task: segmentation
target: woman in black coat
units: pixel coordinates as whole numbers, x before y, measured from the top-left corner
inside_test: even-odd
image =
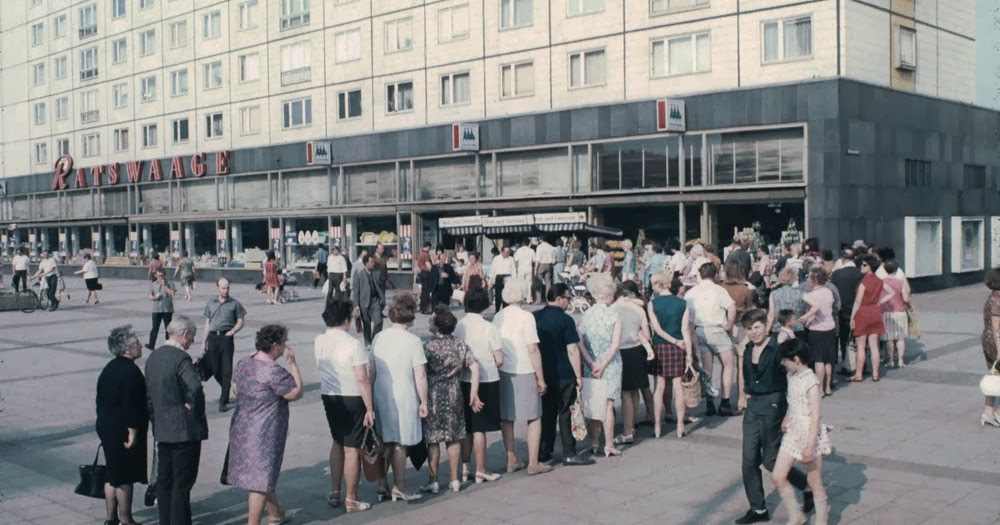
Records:
[[[432,294],[432,306],[444,305],[446,307],[450,306],[453,293],[453,285],[456,280],[456,273],[445,254],[443,248],[438,247],[437,254],[436,263],[431,272],[431,282],[435,284]]]
[[[148,483],[146,470],[148,418],[144,375],[134,361],[142,356],[142,345],[129,324],[112,330],[108,338],[108,347],[114,358],[105,367],[99,377],[97,385],[96,406],[97,417],[96,430],[106,457],[107,469],[105,496],[108,518],[104,525],[129,525],[135,523],[132,516],[133,483]]]

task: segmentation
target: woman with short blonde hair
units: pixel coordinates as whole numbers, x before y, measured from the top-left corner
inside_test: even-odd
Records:
[[[587,287],[596,304],[585,312],[579,326],[581,334],[581,355],[586,363],[593,379],[603,379],[606,385],[606,408],[602,409],[599,405],[593,405],[592,416],[604,416],[600,419],[595,418],[590,421],[593,450],[598,448],[602,425],[605,441],[604,452],[607,457],[621,455],[621,451],[614,446],[614,402],[621,397],[622,363],[619,348],[622,335],[622,321],[618,313],[610,306],[614,300],[616,288],[612,279],[608,275],[594,274],[587,280]],[[597,403],[596,399],[588,402]]]

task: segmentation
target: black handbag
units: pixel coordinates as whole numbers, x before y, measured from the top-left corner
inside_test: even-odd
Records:
[[[80,465],[79,468],[80,481],[74,492],[79,495],[97,499],[105,499],[105,494],[104,489],[107,471],[107,467],[98,463],[101,447],[99,444],[93,464],[89,465]]]
[[[98,291],[103,290],[103,285],[100,283],[96,283],[95,285],[95,289]]]
[[[407,455],[411,462],[415,470],[419,471],[420,469],[428,459],[428,447],[425,441],[421,439],[421,442],[416,445],[407,447]]]
[[[210,380],[213,376],[213,371],[203,356],[193,363],[194,368],[202,382],[206,382]]]
[[[230,453],[227,445],[227,450],[225,456],[220,477],[220,483],[223,485],[228,486],[229,484],[228,480],[229,462]]]
[[[151,507],[155,506],[157,498],[157,487],[158,465],[158,456],[157,449],[154,442],[153,453],[152,467],[150,475],[150,481],[144,495],[144,505],[147,507]]]

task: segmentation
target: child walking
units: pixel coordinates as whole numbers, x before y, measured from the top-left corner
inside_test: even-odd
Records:
[[[788,509],[790,525],[804,525],[809,521],[797,503],[793,488],[788,481],[788,473],[796,461],[800,461],[805,465],[808,484],[814,495],[816,518],[815,525],[827,525],[829,516],[826,493],[822,481],[822,456],[832,453],[826,426],[820,421],[820,399],[822,394],[817,376],[810,367],[810,352],[808,344],[799,339],[791,339],[780,345],[782,364],[788,372],[787,402],[789,407],[782,424],[784,435],[772,475],[772,479],[781,496],[782,504]]]

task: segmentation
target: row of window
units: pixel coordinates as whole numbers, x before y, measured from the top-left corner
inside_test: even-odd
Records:
[[[904,165],[904,185],[908,188],[928,188],[933,186],[933,166],[931,161],[906,159]],[[963,170],[962,189],[987,189],[987,177],[986,166],[980,165],[965,164]]]

